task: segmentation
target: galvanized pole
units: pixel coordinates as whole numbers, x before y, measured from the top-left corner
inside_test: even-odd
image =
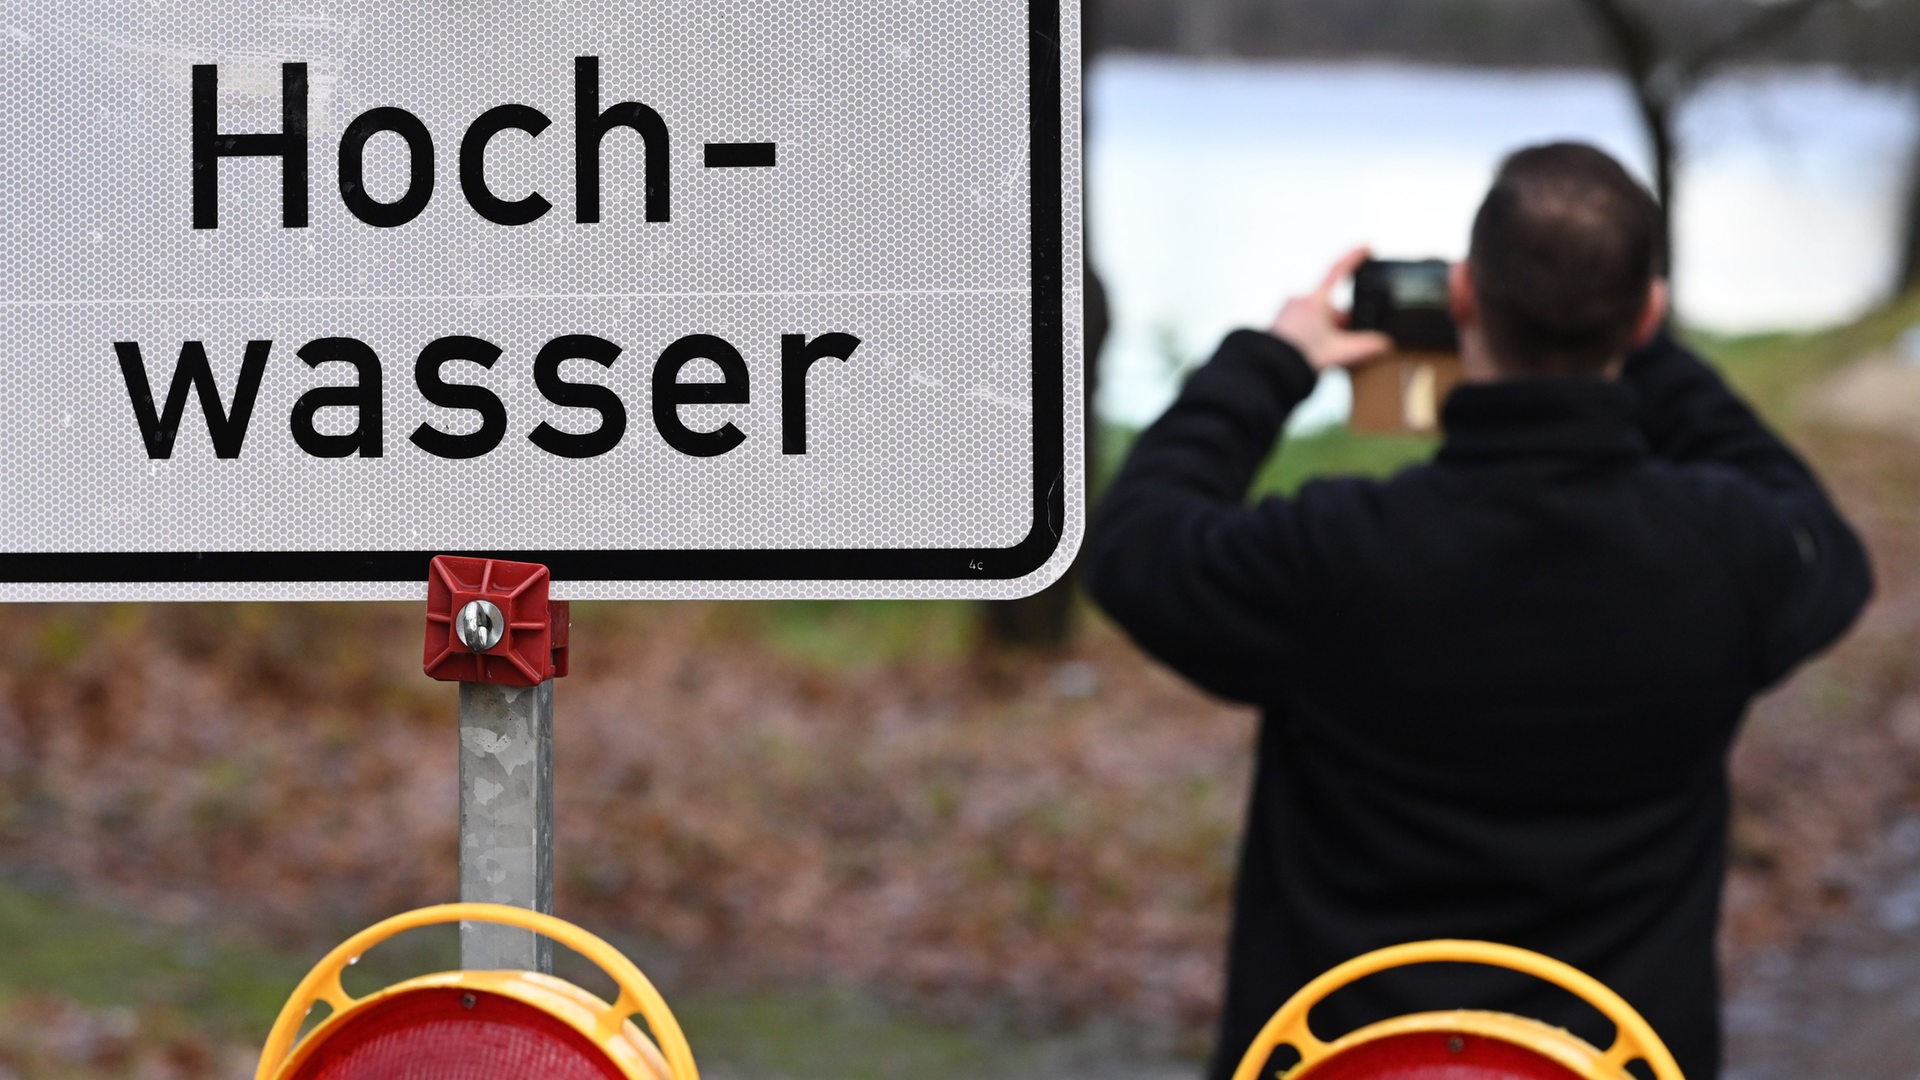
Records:
[[[529,688],[474,682],[460,683],[460,900],[508,904],[550,914],[553,908],[552,736],[553,679]],[[514,970],[552,972],[551,943],[532,932],[498,925],[462,923],[460,931],[461,967],[471,970]],[[506,628],[499,609],[485,601],[473,601],[462,610],[453,629],[457,638],[477,653],[494,646]]]

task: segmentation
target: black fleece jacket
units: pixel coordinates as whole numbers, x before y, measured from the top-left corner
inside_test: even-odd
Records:
[[[1444,936],[1520,944],[1570,962],[1620,991],[1669,1043],[1690,1080],[1715,1080],[1720,1061],[1714,944],[1728,836],[1727,748],[1751,699],[1849,626],[1872,588],[1864,550],[1805,465],[1696,357],[1665,336],[1630,357],[1621,379],[1539,378],[1460,386],[1443,407],[1444,442],[1434,460],[1385,480],[1318,480],[1291,497],[1245,502],[1249,483],[1316,375],[1294,348],[1264,333],[1233,333],[1132,450],[1090,529],[1083,564],[1088,591],[1142,647],[1205,689],[1264,709],[1236,894],[1226,1006],[1213,1077],[1225,1078],[1270,1013],[1311,977],[1350,957],[1387,944]],[[1368,979],[1314,1013],[1323,1037],[1396,1013],[1460,1006],[1502,1008],[1553,1020],[1605,1047],[1611,1030],[1563,995],[1517,978],[1436,967]]]

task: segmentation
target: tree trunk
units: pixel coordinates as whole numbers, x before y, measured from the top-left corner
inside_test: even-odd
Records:
[[[1654,193],[1659,203],[1660,219],[1659,241],[1661,248],[1661,268],[1671,275],[1674,246],[1676,154],[1677,148],[1674,132],[1674,109],[1672,103],[1660,101],[1651,94],[1636,94],[1644,130],[1653,157]]]
[[[1920,285],[1920,145],[1916,145],[1909,162],[1902,219],[1900,223],[1900,244],[1896,288],[1898,292],[1903,293]],[[1915,85],[1916,108],[1920,108],[1920,84]]]
[[[1751,6],[1744,17],[1688,50],[1678,49],[1670,33],[1662,33],[1662,5],[1651,1],[1637,4],[1624,0],[1583,0],[1584,5],[1599,27],[1631,89],[1654,160],[1654,182],[1662,216],[1662,236],[1666,268],[1671,272],[1674,258],[1674,209],[1678,151],[1674,120],[1680,104],[1709,75],[1742,52],[1788,32],[1820,8],[1833,5],[1838,0],[1779,0]]]
[[[1673,253],[1673,206],[1675,167],[1674,111],[1680,96],[1681,70],[1669,55],[1653,20],[1622,0],[1584,0],[1585,6],[1601,30],[1630,89],[1653,159],[1655,195],[1659,202],[1662,221],[1660,229],[1664,263],[1671,268]]]

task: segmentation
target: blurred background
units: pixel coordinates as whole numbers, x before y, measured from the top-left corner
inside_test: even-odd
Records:
[[[1920,1069],[1920,693],[1920,168],[1920,0],[1085,0],[1090,401],[1094,487],[1227,328],[1258,325],[1355,242],[1388,257],[1461,256],[1475,205],[1504,152],[1546,138],[1585,138],[1615,153],[1665,197],[1671,213],[1678,313],[1686,333],[1814,462],[1873,550],[1880,592],[1851,636],[1757,705],[1735,755],[1736,823],[1723,944],[1731,1077],[1911,1080]],[[575,604],[574,665],[556,701],[559,912],[626,946],[675,1004],[707,1073],[722,1078],[1194,1077],[1210,1035],[1253,728],[1252,712],[1208,699],[1146,661],[1068,583],[1016,603]],[[0,1078],[246,1077],[273,1013],[311,962],[346,934],[388,913],[456,895],[454,689],[421,676],[416,605],[13,606],[0,641]],[[1326,378],[1259,482],[1282,493],[1316,472],[1382,473],[1432,454],[1433,440],[1347,433],[1344,383]],[[360,986],[453,963],[452,938],[429,935],[370,955]]]

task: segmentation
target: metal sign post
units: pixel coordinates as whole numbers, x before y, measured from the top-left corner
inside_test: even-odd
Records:
[[[553,908],[552,722],[554,678],[567,673],[570,605],[549,599],[550,575],[544,565],[441,556],[431,563],[424,669],[431,678],[460,682],[459,754],[460,901],[506,904],[551,915]],[[461,964],[466,969],[551,972],[551,943],[526,930],[493,923],[461,923]]]
[[[505,904],[553,914],[552,725],[553,684],[550,680],[530,689],[477,683],[461,683],[459,718],[460,766],[460,901]],[[551,973],[551,943],[526,931],[490,924],[463,923],[460,930],[462,968],[482,970],[524,970]]]

